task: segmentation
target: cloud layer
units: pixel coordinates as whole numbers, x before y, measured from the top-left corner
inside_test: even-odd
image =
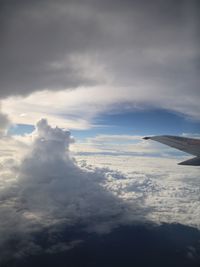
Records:
[[[28,136],[17,140],[6,137],[7,150],[2,152],[0,170],[1,174],[0,185],[0,212],[1,218],[0,225],[2,260],[12,257],[16,258],[41,253],[49,253],[59,249],[53,240],[44,250],[34,236],[42,232],[48,233],[49,238],[56,233],[60,233],[63,228],[69,228],[78,225],[81,231],[103,233],[107,233],[112,229],[121,225],[127,225],[138,222],[152,222],[156,223],[167,222],[176,222],[199,227],[199,190],[197,185],[199,180],[198,169],[192,168],[185,169],[181,166],[176,166],[175,160],[153,158],[96,156],[88,157],[77,156],[77,161],[70,156],[69,147],[74,141],[69,131],[51,127],[43,118],[37,123],[35,132],[31,135],[34,141],[23,142]],[[61,244],[61,248],[72,248],[76,244],[68,243]],[[76,240],[78,245],[80,240]]]
[[[83,95],[83,106],[87,108],[89,102],[91,114],[112,108],[117,104],[123,103],[124,107],[152,107],[168,109],[198,119],[200,114],[199,105],[199,77],[198,73],[199,43],[199,1],[167,1],[155,0],[149,3],[138,1],[124,1],[122,6],[120,1],[83,1],[52,1],[43,0],[38,3],[34,1],[20,1],[16,2],[6,1],[1,1],[1,37],[0,90],[0,98],[16,95],[28,95],[36,91],[47,90],[54,91],[79,88],[80,90],[73,97],[78,102],[73,105],[73,111],[80,107],[79,95]],[[66,93],[65,103],[67,108],[67,97]],[[67,113],[68,108],[63,111]],[[56,110],[51,111],[57,114]],[[86,117],[87,121],[91,118]]]

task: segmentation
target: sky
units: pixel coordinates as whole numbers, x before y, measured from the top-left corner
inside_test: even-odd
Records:
[[[190,233],[193,226],[198,232],[200,227],[199,192],[199,168],[177,166],[177,163],[188,158],[186,154],[153,142],[142,140],[144,136],[164,134],[200,138],[199,44],[200,40],[199,0],[156,0],[150,1],[142,0],[79,0],[75,1],[67,0],[43,0],[37,1],[27,0],[1,0],[0,5],[0,192],[0,248],[2,252],[0,266],[15,266],[17,259],[21,265],[24,257],[37,257],[40,262],[40,255],[67,253],[82,244],[88,244],[87,234],[102,236],[107,235],[108,240],[118,227],[133,227],[137,224],[154,224],[159,233],[168,229],[166,225],[181,224]],[[198,240],[188,238],[182,251],[187,259],[192,259],[188,266],[199,261],[199,251]],[[75,228],[72,239],[60,238],[71,228]],[[48,241],[45,245],[38,236],[42,233]],[[138,228],[130,230],[136,234]],[[95,237],[92,242],[99,242]]]

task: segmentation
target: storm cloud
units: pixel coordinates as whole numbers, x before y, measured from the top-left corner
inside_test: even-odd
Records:
[[[121,1],[47,1],[1,1],[1,35],[0,92],[1,99],[13,95],[25,95],[45,89],[54,91],[68,89],[74,89],[83,86],[89,87],[99,85],[99,92],[104,93],[104,88],[110,85],[116,93],[121,91],[121,101],[128,102],[134,107],[135,104],[164,108],[197,118],[200,114],[198,102],[199,96],[199,27],[199,1],[164,1],[160,0],[148,1]],[[123,92],[128,97],[122,98]]]

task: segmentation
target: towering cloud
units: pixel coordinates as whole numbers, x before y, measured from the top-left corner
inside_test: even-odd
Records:
[[[37,123],[36,130],[33,135],[35,139],[33,144],[29,152],[19,165],[11,161],[9,165],[9,173],[1,175],[1,181],[2,187],[0,193],[0,214],[1,218],[0,225],[1,242],[0,243],[2,254],[16,257],[28,253],[38,253],[41,249],[37,243],[37,241],[33,241],[34,234],[43,230],[56,231],[63,227],[81,225],[85,231],[108,232],[110,228],[115,227],[119,224],[124,222],[124,217],[129,208],[123,201],[114,196],[115,195],[105,189],[105,183],[108,177],[120,177],[119,173],[105,169],[94,169],[80,168],[70,156],[68,150],[70,145],[73,141],[69,131],[63,130],[57,127],[53,128],[49,126],[46,120],[43,119]],[[18,244],[13,251],[11,245],[14,241]],[[17,173],[16,180],[13,180],[14,173]],[[7,168],[4,164],[3,169]]]
[[[21,203],[26,209],[34,214],[38,214],[42,224],[50,219],[55,220],[65,220],[74,223],[81,221],[89,220],[94,216],[100,217],[106,215],[110,216],[119,214],[121,209],[119,203],[110,193],[106,192],[100,184],[105,181],[107,172],[103,170],[89,171],[81,169],[71,157],[68,151],[70,145],[73,141],[69,131],[63,130],[57,127],[53,128],[49,126],[46,120],[43,119],[37,123],[34,143],[30,153],[25,158],[19,167],[18,182],[22,189],[20,199],[26,199],[26,203]],[[96,208],[100,205],[101,209]]]

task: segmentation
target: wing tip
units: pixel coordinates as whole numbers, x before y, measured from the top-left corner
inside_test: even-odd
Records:
[[[144,140],[148,140],[152,137],[143,137]]]
[[[178,165],[182,165],[193,166],[200,166],[200,157],[196,157],[191,159],[178,163]]]

